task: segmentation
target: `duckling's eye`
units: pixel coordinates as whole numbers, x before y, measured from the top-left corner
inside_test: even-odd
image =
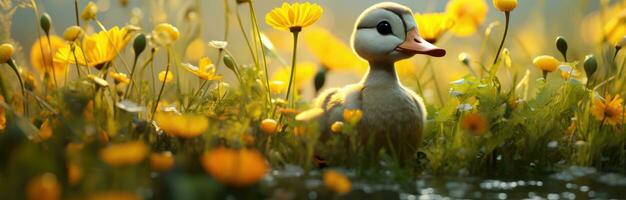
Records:
[[[392,33],[392,28],[389,22],[385,21],[381,21],[377,26],[377,31],[382,35],[387,35]]]

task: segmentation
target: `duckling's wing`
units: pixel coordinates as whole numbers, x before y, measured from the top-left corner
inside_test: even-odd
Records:
[[[332,124],[337,121],[343,121],[343,111],[345,108],[352,109],[361,109],[361,94],[363,86],[359,84],[353,84],[347,86],[343,88],[334,88],[328,89],[324,91],[317,97],[315,101],[316,107],[322,108],[324,111],[324,115],[320,119],[320,130],[323,132],[329,132]]]

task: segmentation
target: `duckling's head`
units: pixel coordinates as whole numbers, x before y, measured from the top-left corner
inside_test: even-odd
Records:
[[[411,9],[405,6],[396,3],[387,2],[374,5],[364,11],[357,20],[351,41],[352,46],[356,53],[362,58],[371,62],[394,62],[411,57],[417,54],[423,54],[436,57],[441,57],[447,54],[445,50],[437,47],[421,38],[418,33],[418,28],[414,19]]]

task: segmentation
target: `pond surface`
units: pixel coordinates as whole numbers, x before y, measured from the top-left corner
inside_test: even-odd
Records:
[[[352,181],[352,191],[348,194],[341,196],[335,196],[325,188],[320,178],[320,171],[313,171],[308,174],[310,178],[304,178],[304,172],[296,167],[288,166],[284,169],[273,171],[271,176],[265,179],[264,183],[270,190],[268,195],[272,199],[401,199],[405,200],[420,199],[622,199],[626,198],[626,175],[615,173],[598,172],[595,168],[573,166],[559,172],[531,178],[483,177],[473,177],[469,176],[459,177],[446,176],[442,177],[424,176],[417,180],[400,183],[381,181],[364,180],[357,178],[349,171],[344,171]]]

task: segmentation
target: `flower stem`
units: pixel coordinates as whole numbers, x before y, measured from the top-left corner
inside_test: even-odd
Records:
[[[426,65],[428,66],[431,72],[431,73],[435,87],[435,90],[437,93],[438,98],[441,106],[445,105],[444,104],[443,96],[442,96],[439,85],[436,75],[436,74],[433,67],[432,66],[430,57],[429,59],[428,57]]]
[[[13,60],[11,59],[6,63],[9,65],[16,75],[18,79],[20,86],[22,94],[23,104],[26,115],[28,115],[28,105],[26,92],[23,81],[19,72]],[[8,99],[7,100],[8,102]]]
[[[163,91],[166,83],[166,81],[163,81],[159,91],[159,93],[155,102],[153,106],[153,108],[150,121],[152,121],[154,120],[154,116],[156,112],[159,102],[162,96]],[[164,80],[166,80],[170,72],[169,73],[170,65],[170,51],[168,47],[167,54],[167,58],[166,71]]]
[[[80,27],[80,21],[78,7],[78,0],[76,0],[74,1],[75,13],[76,21],[76,25]]]
[[[291,91],[293,87],[292,84],[293,84],[294,74],[296,62],[297,51],[297,47],[299,31],[293,31],[292,34],[293,32],[294,41],[293,46],[292,63],[290,72],[290,76],[288,85],[288,89],[286,94],[286,98],[289,102],[289,106],[293,106],[293,94],[291,94]]]
[[[505,28],[503,37],[500,44],[496,55],[494,59],[493,64],[494,65],[497,63],[499,56],[503,47],[503,45],[506,39],[509,27],[510,16],[510,12],[508,11],[506,11],[505,14]]]
[[[137,54],[134,58],[133,64],[130,75],[130,81],[128,85],[126,87],[123,98],[124,99],[128,98],[129,93],[132,91],[132,85],[134,81],[134,75],[138,58],[138,56]]]
[[[267,62],[265,54],[265,49],[262,41],[256,16],[254,8],[252,4],[252,1],[248,2],[253,22],[254,27],[255,25],[256,35],[257,39],[261,46],[261,54],[263,62],[265,78],[266,89],[267,91],[268,104],[271,103],[271,92],[269,88],[269,72],[267,66]]]
[[[79,65],[77,59],[77,57],[75,53],[75,43],[71,43],[71,49],[73,56],[75,60],[73,61],[75,61],[75,65],[78,77],[81,78],[81,74]]]
[[[58,87],[58,83],[56,78],[56,74],[54,66],[52,51],[53,51],[50,38],[48,33],[47,32],[46,36],[48,44],[49,49],[50,63],[50,67],[52,70],[53,82],[54,80],[55,87]],[[45,66],[45,61],[44,64]]]
[[[250,52],[254,63],[257,68],[259,65],[258,61],[256,57],[247,34],[243,26],[243,21],[242,23],[240,12],[238,8],[237,7],[236,12],[237,20],[240,28],[245,40]]]

